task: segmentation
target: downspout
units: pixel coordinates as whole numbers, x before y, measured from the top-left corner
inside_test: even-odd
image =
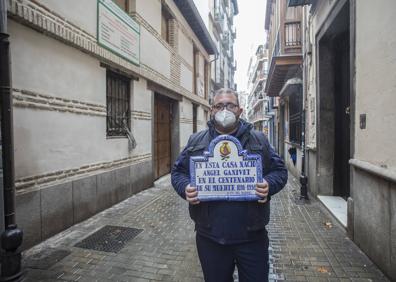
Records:
[[[302,42],[303,42],[302,48],[303,56],[303,61],[302,65],[303,71],[303,78],[302,89],[299,90],[302,92],[302,109],[301,136],[302,144],[301,142],[302,158],[302,162],[300,179],[300,200],[309,200],[307,186],[308,182],[308,178],[306,175],[305,163],[306,149],[306,109],[307,99],[306,101],[307,95],[307,83],[306,60],[306,33],[305,29],[306,23],[306,14],[307,10],[305,5],[303,8],[303,29],[304,29]]]
[[[219,56],[219,52],[218,54],[217,49],[215,53],[214,55],[215,55],[213,59],[209,61],[208,62],[208,67],[210,68],[212,63],[217,60],[218,60]],[[215,68],[215,81],[216,79],[216,66]],[[210,103],[210,99],[212,99],[212,97],[208,97],[209,99],[208,103],[209,101]],[[210,80],[209,76],[208,79]]]
[[[306,144],[305,139],[305,121],[306,117],[305,100],[305,91],[304,93],[305,87],[304,88],[305,82],[305,78],[304,81],[303,86],[301,90],[303,94],[302,124],[301,123],[302,128],[302,132],[301,134],[302,139],[301,148],[302,152],[301,163],[302,161],[301,166],[300,185],[300,199],[307,200],[309,200],[307,188],[308,181],[308,177],[306,176],[305,167]]]
[[[13,115],[11,77],[11,65],[9,44],[7,29],[7,7],[6,0],[0,0],[0,98],[2,147],[3,177],[4,195],[4,231],[1,235],[1,268],[0,281],[16,281],[20,279],[22,275],[21,268],[21,255],[20,246],[22,242],[23,232],[17,228],[15,214],[15,196],[14,161],[13,134]]]

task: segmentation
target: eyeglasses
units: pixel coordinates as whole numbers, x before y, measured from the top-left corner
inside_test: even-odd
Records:
[[[233,103],[228,103],[222,104],[224,103],[219,103],[214,105],[213,104],[212,108],[217,111],[221,111],[225,108],[228,108],[226,109],[232,111],[239,107],[240,106]]]

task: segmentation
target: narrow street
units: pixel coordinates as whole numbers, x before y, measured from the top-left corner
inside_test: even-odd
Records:
[[[156,186],[137,194],[113,207],[79,224],[75,225],[61,233],[24,252],[24,263],[26,274],[24,281],[204,281],[195,248],[193,224],[188,215],[187,204],[177,196],[170,185],[169,175],[157,181]],[[286,280],[291,281],[388,281],[378,269],[346,235],[345,230],[332,220],[317,201],[304,205],[298,205],[295,200],[299,192],[296,179],[290,177],[289,182],[283,191],[272,199],[271,204],[272,212],[269,226],[270,244],[270,281]],[[142,230],[136,237],[128,241],[118,253],[98,251],[76,247],[75,245],[106,225],[135,228]]]

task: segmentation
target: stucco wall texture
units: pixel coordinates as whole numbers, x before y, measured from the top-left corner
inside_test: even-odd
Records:
[[[394,22],[394,12],[396,9],[396,2],[391,0],[384,0],[373,3],[369,1],[357,1],[356,8],[356,114],[355,118],[356,130],[356,145],[355,158],[370,162],[379,165],[385,166],[396,171],[396,150],[394,150],[394,140],[396,140],[396,131],[391,128],[396,120],[396,54],[395,50],[396,44],[396,31],[392,24],[388,24]],[[366,114],[366,129],[363,130],[359,128],[359,119],[360,114]],[[364,20],[370,17],[370,21]]]
[[[24,247],[30,246],[152,185],[154,178],[153,161],[155,153],[153,132],[155,115],[154,108],[155,93],[172,98],[174,114],[178,124],[172,135],[172,142],[177,145],[170,154],[175,155],[177,150],[184,146],[193,129],[192,102],[197,106],[197,127],[202,130],[206,125],[204,110],[208,110],[208,102],[202,97],[198,97],[193,89],[193,50],[198,52],[198,78],[203,85],[204,73],[204,62],[209,62],[209,56],[197,37],[172,1],[164,1],[175,17],[172,22],[172,42],[168,43],[161,37],[161,18],[162,2],[158,0],[148,1],[136,0],[129,12],[140,25],[140,66],[134,65],[98,46],[96,41],[97,23],[97,0],[77,1],[59,1],[53,0],[23,1],[23,14],[20,1],[10,0],[8,28],[10,36],[14,103],[15,167],[17,192],[17,223],[25,232]],[[131,131],[137,142],[137,147],[131,150],[127,137],[111,138],[106,135],[107,100],[106,95],[106,69],[122,73],[130,78]]]

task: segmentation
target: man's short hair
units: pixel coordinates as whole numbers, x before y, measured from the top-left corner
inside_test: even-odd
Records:
[[[234,90],[230,88],[221,88],[217,90],[214,93],[212,103],[213,105],[215,97],[222,94],[230,94],[235,96],[238,104],[239,106],[239,100],[238,93]]]

